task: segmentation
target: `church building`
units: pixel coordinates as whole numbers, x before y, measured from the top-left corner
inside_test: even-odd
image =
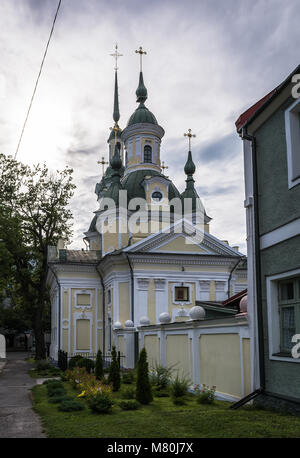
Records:
[[[177,151],[182,158],[182,169],[186,176],[186,188],[180,193],[171,177],[165,175],[165,167],[162,161],[164,154],[162,140],[165,132],[153,113],[146,106],[148,95],[144,80],[141,63],[136,98],[138,105],[123,130],[119,125],[120,115],[119,105],[117,61],[119,54],[116,46],[116,58],[113,113],[114,126],[108,138],[108,152],[109,164],[95,189],[98,205],[89,227],[83,236],[87,250],[67,250],[61,240],[57,247],[48,247],[48,281],[51,299],[51,341],[50,356],[56,361],[59,349],[71,354],[94,354],[100,348],[105,354],[115,345],[125,354],[131,338],[136,343],[129,348],[138,348],[138,328],[150,326],[160,323],[175,323],[190,319],[189,313],[194,306],[205,302],[216,307],[233,295],[247,289],[247,270],[245,264],[245,256],[238,251],[238,247],[230,247],[228,243],[220,240],[210,233],[210,218],[207,214],[198,195],[193,177],[196,169],[191,150],[191,129],[187,133],[189,147],[187,151]],[[144,53],[141,47],[137,52],[141,61]],[[134,365],[128,362],[127,367]]]

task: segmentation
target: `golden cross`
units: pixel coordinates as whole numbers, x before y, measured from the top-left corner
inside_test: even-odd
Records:
[[[163,169],[163,173],[164,175],[164,170],[169,168],[167,167],[169,166],[165,166],[165,164],[163,160],[161,167]]]
[[[97,161],[98,164],[102,164],[102,175],[104,175],[104,165],[109,163],[107,161],[106,163],[103,156],[101,161]]]
[[[196,137],[197,136],[191,133],[191,129],[188,129],[188,133],[184,133],[184,136],[187,136],[189,140],[189,151],[191,151],[191,139],[192,137]]]
[[[143,54],[147,54],[147,52],[142,50],[142,47],[139,47],[139,50],[135,50],[135,53],[139,53],[140,55],[140,71],[142,71],[142,56]]]
[[[124,56],[122,55],[124,54],[120,54],[118,51],[118,45],[116,42],[115,48],[115,52],[112,54],[109,55],[115,57],[115,62],[116,60],[115,67],[116,72],[118,69],[117,63],[118,57]]]

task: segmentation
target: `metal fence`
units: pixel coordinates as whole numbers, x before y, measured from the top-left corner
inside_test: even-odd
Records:
[[[58,353],[58,366],[62,371],[66,370],[69,366],[69,362],[72,357],[79,356],[92,360],[94,362],[96,362],[97,353],[74,353],[68,354],[68,353],[61,350],[59,350]],[[110,365],[112,360],[112,356],[111,353],[105,353],[107,354],[102,354],[103,365],[104,369],[108,368]],[[120,368],[124,368],[125,359],[125,355],[121,354],[118,350],[117,354],[117,358],[119,365]]]

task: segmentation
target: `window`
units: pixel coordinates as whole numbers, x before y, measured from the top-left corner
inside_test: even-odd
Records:
[[[111,302],[111,291],[110,288],[107,292],[107,299],[109,305]]]
[[[292,338],[295,334],[300,333],[300,277],[283,280],[278,282],[278,297],[279,315],[280,337],[280,353],[290,353],[294,343],[292,343]]]
[[[287,155],[288,175],[289,189],[296,185],[300,183],[300,104],[298,98],[285,112],[286,141],[287,147]]]
[[[157,202],[161,201],[163,197],[162,193],[159,191],[155,191],[151,194],[153,195],[151,196],[154,201]]]
[[[189,301],[189,289],[190,288],[181,286],[179,287],[175,287],[175,300],[178,301]]]
[[[144,150],[144,162],[147,163],[152,163],[152,149],[150,145],[145,145]]]

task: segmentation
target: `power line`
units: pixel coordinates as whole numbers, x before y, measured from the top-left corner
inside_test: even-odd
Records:
[[[59,0],[57,8],[55,15],[50,33],[45,50],[42,61],[40,67],[37,79],[35,85],[34,89],[30,102],[27,112],[26,116],[21,133],[17,147],[14,157],[15,160],[22,140],[23,135],[27,122],[31,108],[36,91],[44,63],[47,53],[49,45],[54,29],[55,23],[57,18],[61,3],[62,0]]]

